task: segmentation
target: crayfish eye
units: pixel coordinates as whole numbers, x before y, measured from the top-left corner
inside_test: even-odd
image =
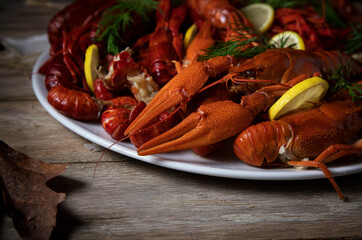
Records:
[[[255,69],[251,69],[249,70],[248,70],[242,73],[241,76],[248,79],[255,79],[256,77],[256,71]]]

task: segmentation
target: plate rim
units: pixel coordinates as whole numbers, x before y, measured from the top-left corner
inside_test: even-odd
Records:
[[[37,59],[33,68],[31,80],[33,90],[38,100],[44,109],[56,120],[61,124],[70,130],[84,138],[103,147],[108,148],[113,151],[131,158],[169,169],[203,175],[237,179],[260,180],[300,180],[317,179],[326,178],[320,169],[314,169],[300,170],[293,168],[277,168],[269,169],[253,167],[246,164],[239,160],[238,164],[247,166],[247,170],[220,168],[173,160],[165,159],[165,154],[158,154],[150,156],[138,156],[135,147],[130,143],[119,143],[112,145],[115,141],[101,137],[90,131],[89,127],[97,127],[102,128],[100,124],[96,125],[93,123],[86,123],[71,119],[63,115],[57,111],[48,103],[45,92],[47,92],[44,82],[45,77],[37,71],[50,57],[49,52],[50,47],[49,44]],[[353,174],[362,172],[362,162],[338,166],[328,167],[334,178],[335,177]],[[166,154],[167,157],[175,154],[183,154],[187,151],[182,151]],[[200,157],[198,158],[208,159],[208,157]]]

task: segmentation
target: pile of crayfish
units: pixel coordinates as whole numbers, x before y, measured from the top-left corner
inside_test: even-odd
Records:
[[[305,41],[307,50],[298,50],[291,48],[269,49],[253,57],[216,56],[202,61],[198,58],[209,48],[222,41],[228,41],[237,38],[243,40],[255,37],[251,31],[235,31],[234,26],[253,28],[252,24],[245,18],[237,6],[225,0],[188,0],[174,7],[169,0],[160,0],[149,17],[154,20],[146,24],[136,16],[128,33],[119,45],[123,50],[115,54],[107,52],[107,43],[97,40],[97,31],[104,12],[118,1],[78,0],[59,12],[49,23],[48,34],[51,45],[50,58],[39,71],[46,76],[45,82],[49,103],[62,114],[80,121],[99,121],[106,132],[116,140],[130,140],[135,146],[139,155],[147,155],[189,149],[200,155],[210,154],[224,146],[225,140],[236,136],[233,147],[236,156],[246,163],[258,167],[287,166],[320,168],[333,185],[341,199],[346,198],[341,192],[325,164],[348,154],[362,154],[362,141],[357,141],[362,127],[362,109],[359,95],[354,102],[345,90],[328,93],[324,100],[303,111],[292,113],[270,122],[267,111],[289,88],[308,78],[317,76],[327,80],[331,86],[337,84],[329,79],[333,69],[348,69],[348,82],[358,82],[362,69],[358,62],[352,60],[348,54],[328,48],[332,46],[340,48],[343,44],[336,37],[338,31],[324,21],[323,16],[315,19],[316,12],[310,7],[304,10],[288,9],[279,9],[269,34],[275,34],[281,31],[281,25],[310,37]],[[94,89],[90,88],[84,76],[84,61],[86,49],[92,44],[97,44],[100,54],[100,67],[97,71],[98,79],[94,81]],[[184,30],[192,24],[197,25],[198,33],[189,44],[185,45],[183,40]],[[257,42],[250,42],[237,51],[259,46]],[[329,45],[323,44],[321,40],[327,38]],[[343,29],[344,38],[349,30]]]

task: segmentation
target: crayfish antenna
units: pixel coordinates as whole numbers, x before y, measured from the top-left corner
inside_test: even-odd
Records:
[[[98,160],[94,169],[93,176],[93,180],[95,177],[96,170],[101,160],[106,152],[112,147],[116,144],[130,137],[128,136],[125,137],[113,143],[103,151],[103,152]]]

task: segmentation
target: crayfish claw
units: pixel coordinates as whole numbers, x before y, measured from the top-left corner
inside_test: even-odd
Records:
[[[167,83],[156,95],[142,112],[130,125],[125,132],[125,136],[136,132],[140,130],[153,120],[156,117],[163,112],[170,110],[174,107],[184,104],[197,94],[204,85],[208,79],[228,70],[231,63],[231,59],[226,57],[216,57],[203,62],[195,62],[188,67],[184,69]]]
[[[138,150],[138,155],[148,155],[167,152],[183,150],[212,144],[226,139],[240,132],[248,126],[249,126],[253,118],[252,113],[240,105],[229,100],[214,102],[199,106],[197,111],[191,114],[180,123],[173,128],[157,137],[142,145]]]
[[[139,155],[150,155],[158,153],[166,152],[170,151],[175,151],[189,148],[192,144],[191,139],[194,138],[197,131],[195,127],[197,127],[198,121],[201,116],[195,113],[193,113],[184,120],[179,124],[170,130],[151,140],[145,143],[139,147],[137,151]]]

